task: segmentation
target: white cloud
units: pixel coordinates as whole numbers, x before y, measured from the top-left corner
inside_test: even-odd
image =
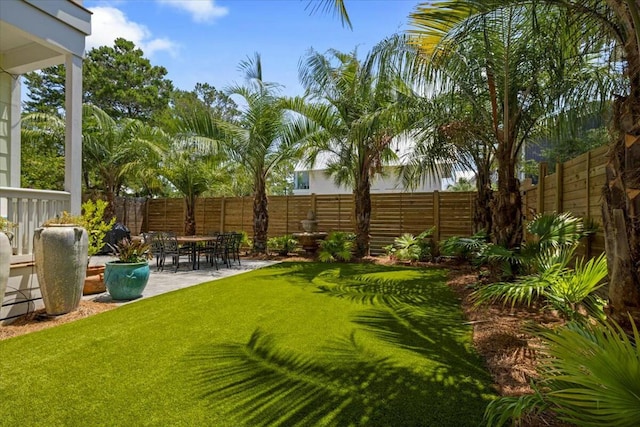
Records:
[[[211,22],[217,18],[223,17],[228,14],[228,8],[216,5],[214,0],[157,0],[159,4],[167,5],[186,12],[190,14],[194,22]]]
[[[146,56],[150,56],[154,53],[160,51],[166,51],[173,56],[177,54],[178,45],[169,39],[165,38],[154,38],[151,32],[145,25],[130,21],[122,11],[113,7],[94,7],[89,9],[93,12],[92,21],[92,33],[86,40],[87,50],[100,46],[113,46],[113,43],[116,38],[123,38],[132,41],[138,47],[142,49]]]

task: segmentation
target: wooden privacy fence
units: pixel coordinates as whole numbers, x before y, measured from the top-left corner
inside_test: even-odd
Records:
[[[523,210],[529,220],[537,213],[548,212],[570,212],[574,215],[591,220],[600,225],[599,230],[580,250],[583,255],[590,257],[604,252],[604,236],[602,228],[601,197],[602,191],[606,178],[605,173],[606,155],[609,147],[604,146],[583,154],[567,162],[556,164],[556,173],[547,176],[547,165],[542,162],[540,166],[539,181],[538,185],[533,185],[529,182],[525,182],[522,187],[523,195]]]
[[[404,233],[417,234],[436,225],[435,239],[440,240],[456,235],[465,236],[473,233],[472,222],[475,196],[475,192],[434,192],[430,193],[394,193],[372,194],[371,235],[371,251],[375,254],[382,253],[382,247],[393,242],[394,238]],[[354,231],[354,195],[313,195],[277,196],[269,196],[269,236],[273,237],[303,231],[299,221],[305,219],[309,210],[314,210],[320,231]],[[216,231],[245,231],[251,236],[253,232],[253,200],[250,196],[229,198],[200,198],[196,204],[196,232],[200,234]],[[184,228],[185,206],[183,198],[148,199],[141,231],[172,231],[181,232]]]

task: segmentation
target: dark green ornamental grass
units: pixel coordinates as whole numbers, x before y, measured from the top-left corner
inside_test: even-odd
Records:
[[[39,425],[98,425],[273,426],[280,425],[323,426],[478,426],[487,403],[494,397],[490,379],[472,348],[470,327],[466,325],[456,297],[445,285],[445,271],[359,264],[285,263],[143,300],[95,316],[47,330],[0,341],[0,425],[14,426]]]

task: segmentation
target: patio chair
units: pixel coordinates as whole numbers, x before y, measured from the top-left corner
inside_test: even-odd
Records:
[[[196,256],[192,252],[190,246],[180,246],[178,242],[176,233],[172,232],[166,232],[164,236],[163,243],[163,258],[171,257],[173,268],[176,273],[179,267],[180,257],[185,256],[189,256],[190,261],[192,259],[191,256]],[[164,260],[163,263],[164,266]]]
[[[164,237],[163,233],[159,232],[150,232],[148,233],[142,233],[142,237],[144,242],[150,245],[150,252],[153,257],[155,257],[156,263],[156,267],[157,271],[163,271],[165,262],[164,243]]]
[[[200,267],[200,258],[204,255],[207,261],[210,262],[211,266],[215,265],[217,271],[218,267],[216,258],[217,248],[217,244],[219,237],[219,233],[215,232],[210,232],[211,240],[204,243],[196,248],[197,266],[198,270]]]
[[[240,247],[242,238],[242,234],[237,232],[231,232],[228,244],[228,255],[233,261],[237,261],[239,266],[241,265],[240,258]]]

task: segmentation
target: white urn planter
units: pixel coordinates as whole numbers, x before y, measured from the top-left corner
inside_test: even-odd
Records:
[[[12,254],[12,248],[9,241],[8,237],[4,233],[0,231],[0,305],[2,304],[4,297],[10,272],[10,262]]]
[[[81,226],[62,224],[56,224],[36,229],[34,235],[34,252],[37,276],[47,315],[60,315],[77,310],[82,294],[88,260],[88,235],[86,230]]]

